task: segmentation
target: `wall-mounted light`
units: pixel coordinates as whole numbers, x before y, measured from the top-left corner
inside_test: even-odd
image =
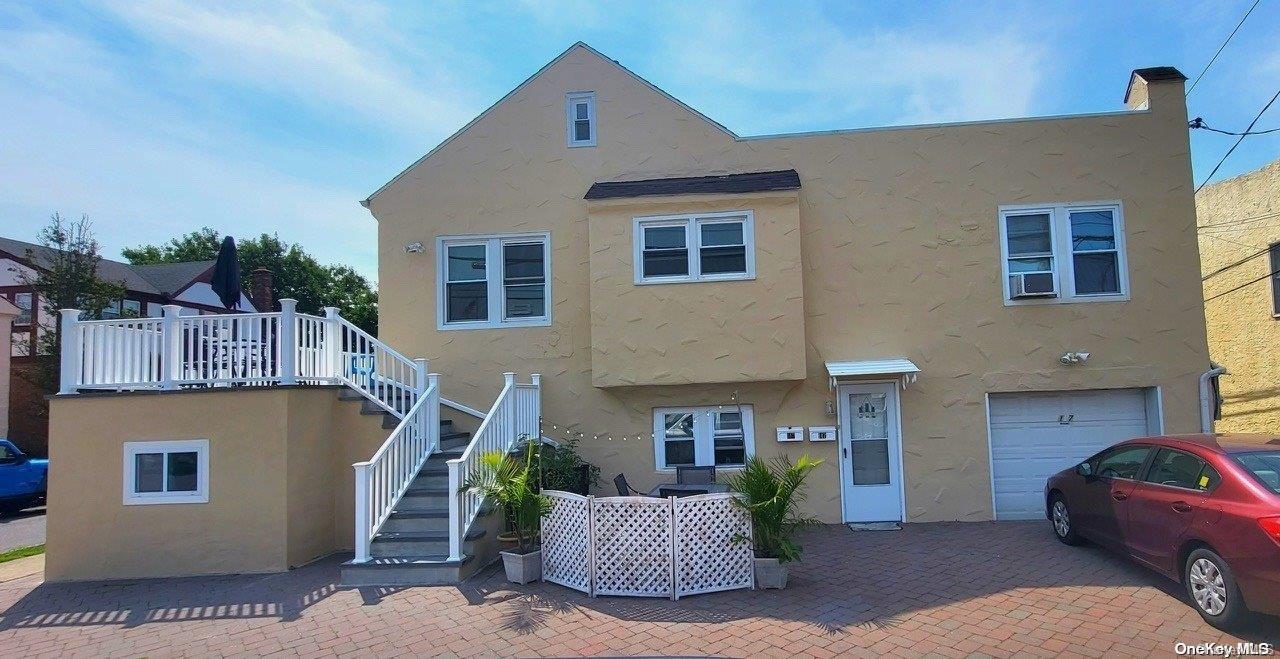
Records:
[[[1089,358],[1091,353],[1087,352],[1078,352],[1065,352],[1060,358],[1061,363],[1065,365],[1080,365],[1085,363]]]
[[[826,415],[832,417],[837,416],[836,405],[834,401],[829,400],[825,402],[825,411]]]
[[[422,242],[410,242],[405,245],[405,251],[408,253],[421,253],[425,250]]]

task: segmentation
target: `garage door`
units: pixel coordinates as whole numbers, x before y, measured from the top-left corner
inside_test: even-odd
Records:
[[[1121,389],[1065,392],[990,394],[991,456],[996,519],[1036,519],[1044,516],[1043,488],[1048,476],[1072,465],[1116,442],[1148,434],[1146,389]]]

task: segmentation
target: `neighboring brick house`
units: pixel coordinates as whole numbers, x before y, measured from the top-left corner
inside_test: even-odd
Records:
[[[1280,159],[1254,171],[1206,186],[1196,196],[1203,287],[1210,354],[1214,361],[1229,370],[1220,380],[1222,407],[1218,430],[1229,432],[1280,432],[1280,355],[1275,348],[1280,344]]]
[[[58,318],[42,302],[37,292],[27,283],[39,268],[53,258],[52,249],[43,246],[0,236],[0,297],[16,305],[21,310],[13,325],[10,350],[13,360],[9,406],[10,438],[26,452],[43,456],[47,450],[47,416],[44,391],[33,385],[27,371],[35,366],[30,359],[39,349],[41,336],[54,330]],[[125,290],[124,296],[102,312],[104,318],[136,316],[141,317],[158,317],[164,304],[177,304],[191,314],[228,312],[209,285],[214,262],[206,261],[148,265],[134,265],[103,258],[98,265],[97,276],[104,281],[121,284]],[[240,311],[252,312],[258,309],[248,295],[242,297]]]

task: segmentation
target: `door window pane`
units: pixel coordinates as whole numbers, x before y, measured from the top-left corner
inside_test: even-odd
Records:
[[[889,468],[888,439],[881,440],[855,440],[850,442],[851,446],[854,485],[882,485],[890,483]]]
[[[544,243],[516,243],[503,245],[503,270],[505,297],[505,317],[512,318],[541,317],[545,315],[545,260]]]
[[[1107,453],[1102,456],[1094,472],[1102,477],[1136,479],[1141,466],[1150,452],[1150,447],[1142,446],[1120,448]]]
[[[1113,294],[1120,293],[1118,255],[1114,252],[1091,253],[1077,254],[1073,256],[1075,292],[1080,295],[1109,293]]]
[[[1009,255],[1034,254],[1052,253],[1052,246],[1049,214],[1014,215],[1006,217],[1007,249]]]
[[[168,482],[167,492],[194,492],[197,488],[197,474],[198,454],[194,452],[177,452],[167,454],[168,464]]]
[[[140,453],[135,455],[135,478],[134,491],[139,493],[156,492],[162,492],[164,483],[164,453]]]
[[[850,396],[851,424],[850,439],[888,439],[888,429],[886,409],[886,396],[882,394],[854,394]]]
[[[1167,449],[1161,449],[1157,454],[1145,480],[1154,483],[1191,489],[1199,489],[1198,482],[1205,465],[1203,461],[1193,455],[1179,451]]]

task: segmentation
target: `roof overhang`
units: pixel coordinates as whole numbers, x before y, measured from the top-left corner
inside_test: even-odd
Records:
[[[829,377],[829,384],[833,388],[843,379],[883,376],[892,376],[898,379],[899,383],[903,389],[916,380],[917,374],[922,370],[908,359],[901,357],[883,359],[844,361],[830,361],[825,364]]]

